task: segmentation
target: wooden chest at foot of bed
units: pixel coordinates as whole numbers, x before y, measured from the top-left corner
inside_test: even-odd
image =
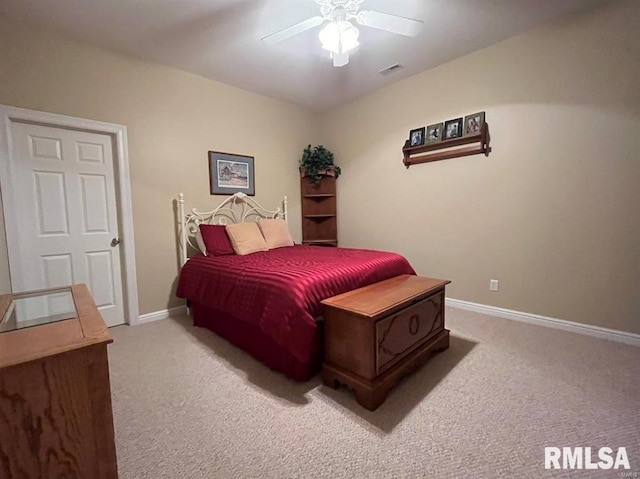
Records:
[[[451,281],[408,275],[402,275],[352,291],[322,301],[325,321],[325,357],[322,373],[323,383],[333,388],[343,384],[355,390],[358,403],[370,410],[376,409],[401,377],[418,367],[431,353],[449,348],[449,331],[444,327],[445,313],[444,309],[445,287]]]

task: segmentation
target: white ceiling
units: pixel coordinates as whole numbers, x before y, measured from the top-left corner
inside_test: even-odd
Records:
[[[408,38],[361,26],[360,46],[346,67],[334,68],[327,54],[320,46],[317,27],[273,46],[267,45],[259,39],[319,13],[319,6],[312,0],[0,0],[0,15],[59,31],[78,39],[115,49],[148,60],[168,65],[251,91],[292,102],[316,111],[324,111],[393,82],[452,60],[561,16],[602,3],[609,0],[366,0],[362,8],[424,20],[426,26],[417,38]],[[395,63],[401,63],[405,68],[386,77],[377,72]]]

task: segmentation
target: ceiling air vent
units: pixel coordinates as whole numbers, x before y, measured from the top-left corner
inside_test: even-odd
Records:
[[[405,67],[397,63],[378,71],[382,75],[388,75],[404,68]]]

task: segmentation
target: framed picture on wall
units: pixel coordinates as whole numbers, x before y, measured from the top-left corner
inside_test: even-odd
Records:
[[[479,112],[471,115],[465,116],[464,123],[464,129],[463,136],[470,136],[480,134],[482,126],[485,120],[485,112]]]
[[[426,133],[426,141],[428,144],[438,142],[442,140],[443,123],[441,122],[433,125],[427,126]]]
[[[460,118],[449,120],[444,123],[443,139],[446,140],[462,137],[463,118]]]
[[[416,129],[410,131],[410,146],[419,146],[424,145],[425,141],[425,127],[420,128]]]
[[[210,184],[210,195],[230,195],[241,191],[249,196],[255,196],[254,157],[213,151],[208,152]]]

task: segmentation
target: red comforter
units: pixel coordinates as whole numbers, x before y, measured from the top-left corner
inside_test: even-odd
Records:
[[[401,274],[416,274],[405,258],[395,253],[356,249],[296,245],[243,256],[232,255],[211,257],[197,256],[190,259],[181,270],[177,291],[178,296],[230,315],[255,326],[298,359],[305,361],[314,342],[317,328],[314,318],[321,315],[321,300]]]

